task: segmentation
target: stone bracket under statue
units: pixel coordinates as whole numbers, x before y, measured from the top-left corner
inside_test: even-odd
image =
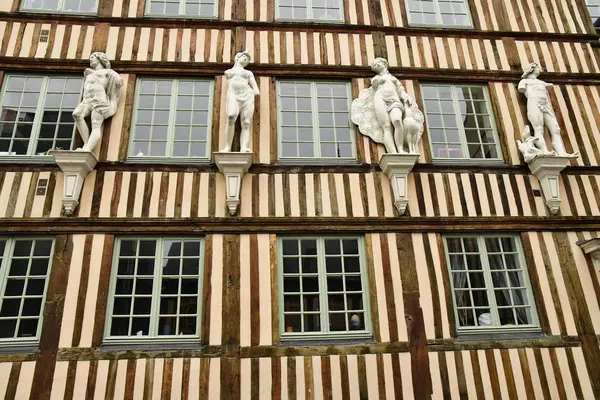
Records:
[[[253,162],[253,153],[231,152],[213,152],[214,160],[219,170],[225,176],[226,200],[226,205],[231,216],[233,216],[237,214],[240,203],[241,184],[244,176]]]
[[[59,166],[64,175],[64,180],[62,202],[64,216],[72,216],[78,204],[82,189],[84,183],[87,175],[93,170],[98,160],[92,152],[87,151],[52,150],[48,153],[53,156],[57,165]]]
[[[420,156],[419,154],[390,154],[389,153],[381,156],[379,163],[381,169],[389,178],[392,188],[394,204],[400,216],[405,214],[408,203],[408,175],[416,163]]]

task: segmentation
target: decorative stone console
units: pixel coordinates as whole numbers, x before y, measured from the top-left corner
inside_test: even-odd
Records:
[[[53,156],[57,164],[64,174],[64,179],[62,203],[64,215],[68,216],[72,215],[79,202],[81,191],[86,177],[94,168],[98,160],[94,154],[89,151],[52,150],[48,153]]]
[[[560,194],[559,177],[560,173],[565,167],[569,165],[570,160],[574,158],[573,156],[539,155],[533,158],[528,163],[530,170],[538,179],[540,183],[546,204],[552,214],[557,214],[560,208],[561,201]]]
[[[253,161],[253,153],[245,152],[214,152],[214,158],[215,162],[218,167],[220,172],[225,176],[226,196],[226,203],[230,215],[236,215],[240,200],[241,183],[244,175],[248,170]]]
[[[420,154],[392,154],[388,153],[381,156],[379,163],[382,170],[388,177],[392,187],[395,206],[401,216],[405,213],[408,203],[408,175],[419,158]]]
[[[578,241],[576,244],[580,246],[584,253],[590,254],[595,265],[598,270],[600,270],[600,238],[591,238],[593,239]]]

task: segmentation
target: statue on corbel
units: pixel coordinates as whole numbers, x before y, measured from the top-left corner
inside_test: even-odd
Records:
[[[524,71],[518,86],[518,91],[524,94],[527,99],[527,117],[533,129],[533,135],[529,126],[525,127],[522,136],[522,140],[517,140],[518,147],[530,169],[540,182],[547,206],[552,214],[558,213],[561,204],[558,178],[561,171],[569,164],[570,160],[579,157],[578,153],[567,153],[561,135],[561,130],[549,98],[548,88],[554,85],[538,79],[542,68],[536,63],[531,63]],[[546,127],[550,137],[552,150],[549,150],[543,134]]]
[[[359,97],[352,102],[351,111],[351,121],[355,123],[362,134],[371,138],[374,142],[384,144],[387,153],[382,156],[379,162],[382,170],[389,178],[392,185],[395,205],[400,215],[405,213],[408,202],[408,175],[419,158],[419,145],[424,129],[424,117],[413,98],[407,93],[399,80],[389,73],[387,60],[379,57],[372,62],[371,68],[376,74],[371,80],[371,86],[360,91]]]
[[[64,173],[64,188],[62,202],[64,215],[71,216],[77,206],[85,178],[94,168],[98,160],[93,152],[101,138],[102,126],[105,120],[113,116],[116,112],[120,98],[123,82],[118,73],[111,69],[111,65],[105,53],[95,52],[89,56],[90,66],[84,72],[83,99],[73,112],[73,117],[78,131],[83,141],[83,147],[73,150],[53,150],[49,152]],[[91,119],[91,129],[87,126],[86,117]]]
[[[245,69],[251,61],[251,55],[247,50],[235,54],[233,67],[225,71],[225,76],[228,81],[226,104],[225,146],[213,155],[220,172],[225,176],[226,196],[226,204],[230,215],[236,215],[240,202],[241,183],[243,178],[253,161],[253,154],[250,148],[250,130],[254,112],[255,96],[261,95],[253,73]],[[235,125],[238,118],[240,122],[240,152],[231,152],[235,132]]]

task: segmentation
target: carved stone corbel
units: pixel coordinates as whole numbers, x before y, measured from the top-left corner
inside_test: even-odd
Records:
[[[600,271],[600,238],[592,238],[594,239],[578,241],[576,244],[581,247],[581,248],[585,254],[590,254],[595,265]]]
[[[230,215],[236,215],[240,201],[241,184],[244,175],[248,170],[253,161],[253,153],[229,152],[214,152],[214,158],[215,162],[218,167],[220,172],[225,176],[226,196],[226,203]]]
[[[560,173],[565,167],[569,165],[570,161],[574,157],[570,156],[538,155],[528,162],[529,169],[538,179],[540,183],[546,204],[550,210],[551,214],[557,214],[560,209],[561,202],[559,180]]]
[[[82,188],[86,177],[94,168],[98,160],[94,154],[90,151],[51,150],[48,154],[53,156],[57,165],[59,166],[64,175],[63,195],[62,199],[63,211],[64,215],[71,216],[79,203]]]
[[[392,188],[395,206],[400,216],[405,213],[408,203],[408,175],[419,158],[420,154],[391,154],[383,154],[379,162],[381,169],[389,178]]]

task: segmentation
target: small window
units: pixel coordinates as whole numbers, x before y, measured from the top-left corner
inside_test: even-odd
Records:
[[[217,0],[148,0],[146,15],[151,16],[179,16],[188,18],[195,17],[200,17],[211,18],[217,16],[218,8],[218,4]]]
[[[349,86],[346,82],[316,82],[294,81],[279,81],[278,86],[278,95],[279,155],[280,160],[339,160],[343,159],[352,160],[356,159],[354,140],[355,135],[349,119],[349,105],[350,101]]]
[[[406,0],[407,2],[409,23],[412,25],[420,25],[446,27],[472,27],[472,23],[470,17],[470,12],[466,0]]]
[[[69,13],[95,13],[97,10],[98,0],[23,0],[22,11],[51,11]]]
[[[199,239],[165,238],[144,238],[136,239],[122,238],[117,241],[113,266],[105,336],[107,342],[128,342],[151,339],[176,340],[199,339],[200,314],[203,262],[203,241]]]
[[[5,80],[2,92],[0,123],[0,156],[37,155],[45,155],[49,149],[58,148],[65,150],[72,149],[75,130],[72,113],[81,98],[83,79],[79,77],[56,77],[21,75],[8,75]]]
[[[471,85],[422,84],[422,91],[427,125],[432,151],[432,158],[438,160],[442,159],[500,160],[497,134],[490,105],[488,92],[484,86]]]
[[[343,22],[343,15],[342,0],[277,0],[277,19],[284,20],[307,20],[329,22],[333,21],[338,22]]]
[[[5,345],[37,343],[40,336],[42,316],[52,259],[53,249],[53,240],[49,238],[20,238],[18,239],[0,239],[0,345]]]
[[[518,237],[510,235],[493,235],[472,236],[451,236],[445,237],[446,252],[454,300],[454,306],[458,333],[470,333],[492,331],[504,332],[508,330],[531,331],[539,329],[534,303],[525,263],[522,256],[523,252]]]
[[[593,22],[595,26],[597,21],[600,17],[600,0],[586,0],[587,7]]]
[[[169,159],[195,161],[199,159],[207,160],[209,158],[211,126],[213,82],[208,80],[158,79],[144,79],[138,80],[138,85],[131,144],[129,157],[138,161],[148,161]]]
[[[279,240],[279,277],[281,318],[280,323],[281,339],[363,338],[371,336],[367,294],[368,286],[363,257],[363,244],[361,238],[351,237],[335,238],[331,237],[317,238],[283,238]]]

